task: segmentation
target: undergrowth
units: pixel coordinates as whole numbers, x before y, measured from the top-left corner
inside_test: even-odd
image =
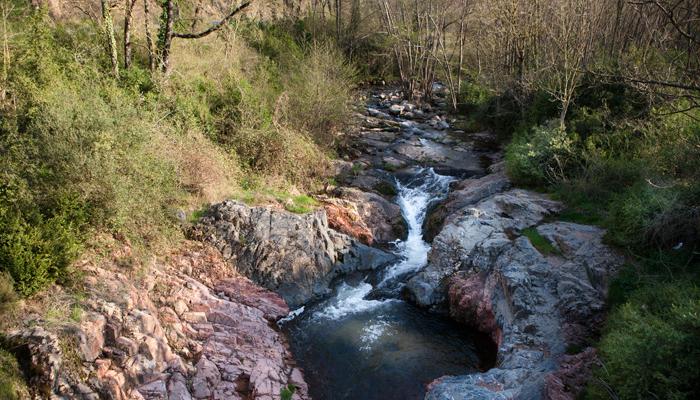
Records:
[[[29,399],[30,397],[24,382],[24,377],[14,356],[10,353],[3,349],[0,349],[0,398],[7,400],[20,400]]]
[[[611,396],[622,399],[656,398],[689,399],[700,393],[696,344],[700,339],[700,291],[700,264],[697,245],[700,241],[700,116],[696,109],[687,114],[667,112],[674,106],[680,109],[687,108],[682,100],[668,108],[654,109],[642,94],[625,85],[596,82],[594,77],[586,77],[563,130],[553,121],[557,111],[542,93],[535,93],[526,105],[524,113],[505,95],[500,98],[485,96],[477,89],[471,88],[467,99],[472,105],[471,111],[482,128],[488,127],[511,139],[506,148],[505,160],[508,174],[516,184],[548,192],[567,206],[557,219],[579,223],[600,225],[608,230],[604,240],[624,253],[629,261],[610,285],[609,304],[611,312],[598,347],[602,356],[602,367],[596,370],[583,398],[607,400]],[[543,254],[551,252],[550,244],[533,229],[523,232]]]
[[[548,239],[544,237],[533,227],[525,229],[521,232],[523,236],[527,237],[535,248],[542,254],[546,256],[549,255],[559,255],[560,253],[557,248],[552,245]]]
[[[28,297],[55,281],[66,285],[76,276],[71,264],[97,234],[106,232],[129,241],[137,252],[152,252],[181,240],[177,216],[245,191],[245,181],[256,180],[258,192],[279,192],[276,199],[292,212],[309,212],[317,203],[304,193],[316,191],[327,179],[330,156],[348,118],[355,71],[332,43],[312,42],[298,27],[282,21],[271,25],[242,21],[199,41],[175,41],[172,51],[173,72],[168,76],[149,70],[144,48],[136,45],[133,65],[114,78],[102,47],[100,27],[87,20],[51,21],[44,10],[18,3],[8,21],[10,60],[3,82],[9,95],[0,102],[0,266],[4,282],[11,282],[17,294]]]

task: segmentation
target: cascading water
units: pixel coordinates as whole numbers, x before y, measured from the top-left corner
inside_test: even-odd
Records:
[[[431,205],[443,199],[448,193],[450,184],[454,179],[450,177],[436,174],[432,168],[421,170],[409,179],[405,185],[397,181],[398,191],[398,203],[409,228],[406,241],[400,241],[397,245],[398,252],[402,258],[400,262],[387,269],[380,286],[411,273],[417,272],[427,264],[430,245],[424,241],[422,229],[427,212]]]
[[[317,400],[332,399],[418,399],[423,397],[426,385],[434,379],[447,374],[460,374],[477,369],[479,358],[473,337],[447,319],[420,309],[400,299],[400,290],[406,280],[426,265],[430,245],[423,240],[422,225],[429,207],[446,196],[452,178],[436,174],[432,169],[420,169],[398,182],[398,202],[409,228],[407,239],[396,243],[397,263],[375,273],[349,276],[338,285],[333,296],[319,303],[308,306],[284,324],[284,329],[288,331],[295,357],[304,369],[312,397]],[[383,296],[371,296],[374,291],[381,291]]]

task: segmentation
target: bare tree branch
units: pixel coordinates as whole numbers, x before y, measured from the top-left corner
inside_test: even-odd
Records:
[[[206,36],[214,32],[223,27],[226,22],[249,6],[252,1],[248,1],[243,3],[234,9],[222,19],[211,26],[207,29],[197,33],[179,33],[175,32],[171,35],[174,37],[184,39],[198,39]]]

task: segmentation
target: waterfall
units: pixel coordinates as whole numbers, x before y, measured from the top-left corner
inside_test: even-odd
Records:
[[[430,245],[424,241],[422,229],[425,218],[430,206],[445,198],[449,190],[449,186],[454,178],[437,174],[432,168],[424,168],[419,170],[403,183],[397,181],[398,192],[397,203],[401,208],[402,214],[408,225],[408,234],[406,240],[396,242],[396,251],[400,258],[398,262],[386,268],[382,273],[380,282],[377,287],[382,288],[390,286],[394,288],[393,293],[399,294],[396,288],[400,288],[408,277],[419,271],[427,264]],[[369,283],[364,281],[359,284],[352,286],[344,282],[338,287],[336,295],[327,301],[326,306],[314,314],[315,318],[339,319],[351,314],[371,310],[399,300],[395,298],[391,298],[379,300],[365,298],[376,288]]]

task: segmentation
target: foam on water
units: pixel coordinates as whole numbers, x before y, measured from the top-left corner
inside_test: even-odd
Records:
[[[397,242],[397,252],[400,257],[399,262],[387,268],[379,285],[382,286],[391,281],[397,280],[409,273],[417,272],[427,264],[427,256],[431,246],[423,240],[422,231],[422,225],[431,204],[444,198],[447,194],[453,178],[437,174],[431,167],[419,171],[406,183],[397,182],[398,190],[398,203],[409,228],[406,240]],[[354,287],[343,282],[337,290],[336,296],[328,301],[327,305],[315,314],[316,318],[339,319],[351,314],[368,311],[392,301],[400,301],[396,299],[373,300],[364,299],[374,288],[370,283],[363,282]]]
[[[314,314],[314,318],[321,318],[337,320],[350,314],[368,311],[394,301],[400,301],[395,299],[375,300],[366,300],[365,297],[372,291],[373,287],[370,283],[363,282],[356,286],[351,286],[344,282],[337,290],[336,296],[330,300],[328,305]]]
[[[405,185],[397,184],[399,189],[398,202],[409,229],[407,239],[397,244],[398,253],[401,257],[401,261],[387,269],[380,285],[406,274],[420,270],[427,264],[430,245],[423,240],[422,226],[428,210],[431,204],[444,198],[447,194],[453,178],[435,173],[433,168],[423,170]]]
[[[360,340],[362,344],[360,348],[361,350],[368,351],[372,350],[372,345],[384,335],[387,330],[390,326],[389,322],[382,320],[372,321],[362,328],[362,335],[360,336]]]

